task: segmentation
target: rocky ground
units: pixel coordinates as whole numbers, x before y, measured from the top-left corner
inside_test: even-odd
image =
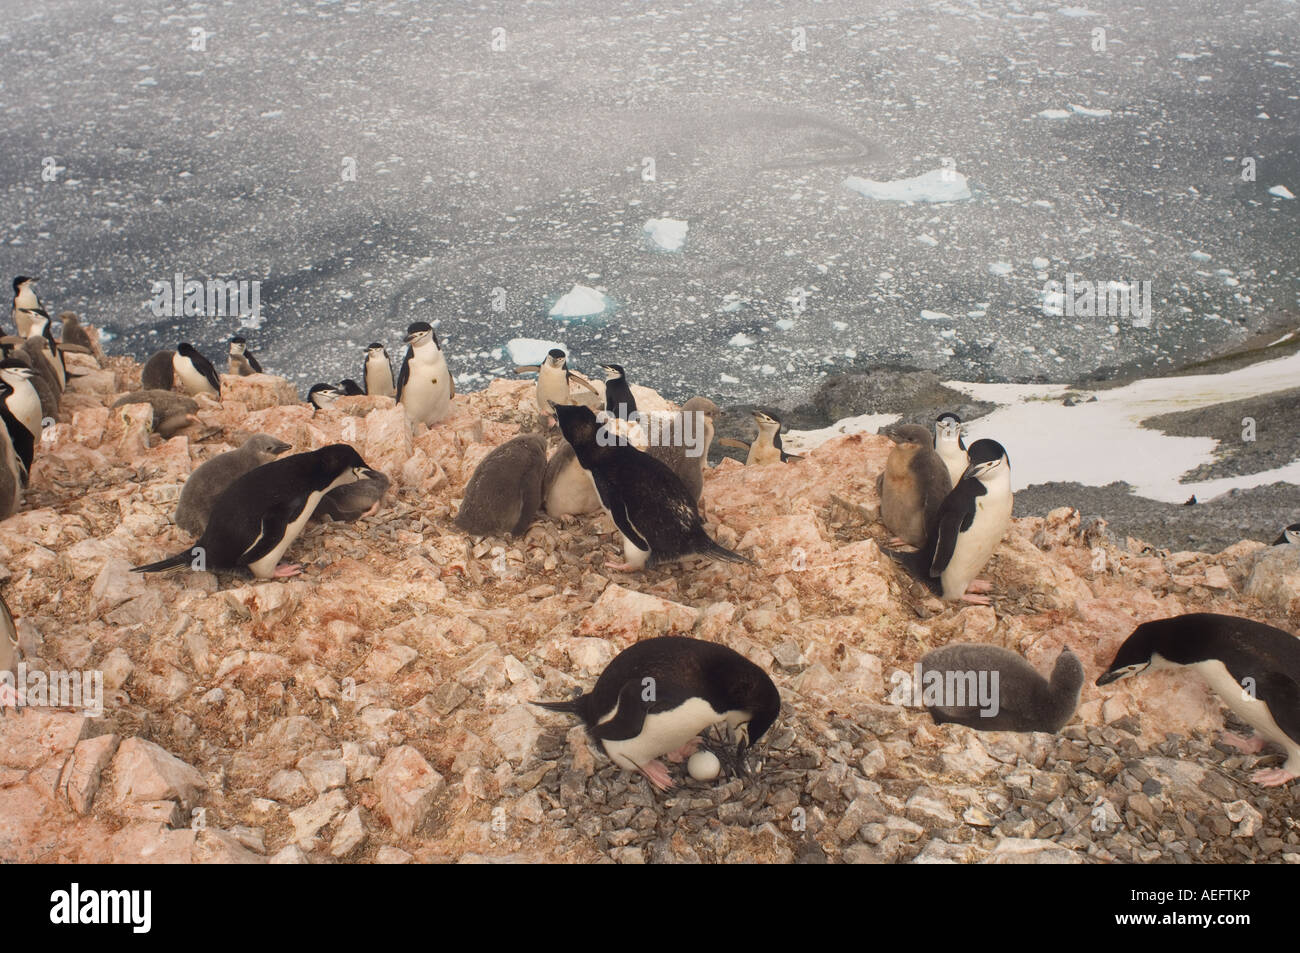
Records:
[[[603,567],[617,551],[607,518],[536,523],[522,540],[466,539],[450,522],[472,469],[491,448],[533,422],[531,384],[505,381],[457,398],[452,417],[416,435],[387,398],[350,398],[315,416],[278,377],[224,378],[222,405],[200,399],[199,424],[165,442],[150,433],[146,406],[107,407],[138,382],[138,366],[118,358],[101,370],[75,356],[79,377],[35,463],[25,509],[0,525],[0,574],[28,668],[102,670],[107,698],[102,718],[67,710],[23,709],[0,718],[0,859],[9,861],[380,862],[1094,862],[1300,861],[1290,788],[1259,789],[1248,771],[1279,756],[1241,756],[1218,746],[1222,705],[1195,676],[1148,675],[1100,691],[1091,684],[1137,622],[1200,609],[1244,615],[1293,630],[1300,621],[1300,549],[1240,542],[1216,554],[1162,551],[1066,509],[1016,521],[986,573],[996,585],[992,607],[944,605],[898,574],[882,549],[873,485],[890,442],[865,434],[831,440],[797,465],[748,468],[727,460],[708,473],[705,498],[718,540],[751,555],[758,567],[696,562],[630,576]],[[783,694],[782,716],[752,757],[750,777],[682,782],[666,796],[613,766],[569,719],[527,704],[587,687],[614,654],[640,638],[672,632],[726,643],[768,670]],[[357,523],[311,526],[289,554],[305,574],[272,583],[190,570],[143,578],[128,569],[190,545],[169,519],[184,480],[195,464],[261,430],[306,450],[345,439],[394,482],[380,512]],[[1077,715],[1058,736],[973,732],[888,701],[891,675],[951,640],[995,642],[1021,651],[1043,671],[1068,644],[1089,676]]]

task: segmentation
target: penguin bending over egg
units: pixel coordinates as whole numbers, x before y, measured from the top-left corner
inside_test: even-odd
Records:
[[[462,503],[454,522],[462,531],[481,536],[523,535],[534,520],[542,500],[543,477],[546,467],[546,438],[539,434],[524,434],[513,438],[494,449],[478,464],[466,486]]]
[[[1272,545],[1300,544],[1300,521],[1286,526]]]
[[[968,454],[962,433],[962,421],[955,413],[947,412],[936,418],[933,448],[946,465],[953,488],[958,484],[968,465]]]
[[[1210,613],[1192,613],[1140,624],[1117,651],[1116,657],[1095,684],[1101,686],[1148,671],[1189,668],[1199,672],[1225,704],[1256,731],[1251,739],[1225,733],[1223,740],[1245,752],[1258,753],[1268,741],[1281,746],[1288,756],[1282,767],[1255,771],[1250,780],[1263,786],[1280,786],[1300,776],[1300,639],[1282,630],[1249,619]]]
[[[174,382],[174,360],[175,352],[171,350],[162,350],[151,355],[142,368],[141,377],[141,387],[145,390],[172,390]]]
[[[375,476],[354,448],[345,444],[334,444],[309,452],[291,455],[259,466],[235,480],[214,502],[206,529],[193,546],[164,560],[134,568],[134,572],[158,572],[188,565],[207,570],[249,569],[259,580],[295,575],[301,571],[297,564],[279,564],[280,559],[301,533],[323,497],[337,487]]]
[[[969,447],[969,464],[962,479],[940,506],[934,538],[919,553],[891,553],[892,557],[908,568],[920,581],[945,600],[961,600],[977,604],[989,604],[989,598],[975,593],[988,591],[992,585],[976,578],[1008,530],[1013,506],[1009,459],[1002,445],[990,439],[981,439]]]
[[[290,445],[268,434],[255,434],[247,439],[239,448],[213,457],[196,467],[185,481],[174,516],[174,521],[178,527],[195,537],[201,536],[207,527],[210,512],[220,494],[237,479],[252,470],[275,459],[280,454],[290,449]]]
[[[617,655],[602,672],[592,690],[570,701],[533,703],[541,707],[581,717],[592,739],[599,742],[610,759],[625,769],[639,771],[659,790],[668,791],[674,784],[660,756],[676,762],[688,757],[705,728],[724,723],[738,739],[733,764],[736,775],[746,774],[745,751],[760,740],[779,715],[780,697],[774,682],[760,667],[724,645],[686,637],[666,636],[641,640]]]
[[[995,730],[1056,732],[1068,722],[1077,708],[1084,679],[1084,670],[1078,658],[1066,647],[1058,654],[1050,680],[1044,678],[1021,655],[1000,646],[972,643],[956,643],[933,650],[921,659],[922,688],[927,698],[925,704],[936,724],[951,722],[965,725],[977,730]],[[929,699],[929,671],[939,674],[942,700],[933,704]],[[955,698],[951,693],[950,686],[958,692]],[[981,690],[991,692],[981,698]]]
[[[881,430],[897,445],[891,450],[884,469],[877,479],[876,488],[880,498],[881,519],[899,541],[921,549],[936,534],[940,507],[952,488],[948,469],[943,459],[930,447],[931,439],[928,428],[913,424],[896,424]]]
[[[436,334],[427,322],[415,322],[408,327],[406,342],[408,346],[400,371],[396,387],[397,401],[403,405],[408,419],[415,423],[433,425],[448,415],[456,391]]]
[[[598,394],[596,388],[582,376],[568,369],[565,351],[554,347],[540,365],[532,366],[516,366],[515,373],[537,373],[536,402],[539,414],[548,427],[552,413],[550,404],[569,405],[574,402],[570,394],[570,383],[576,383],[586,388],[594,395]]]
[[[173,356],[173,368],[176,378],[185,392],[192,395],[207,394],[220,400],[220,380],[211,362],[189,343],[181,342]]]
[[[382,343],[376,342],[368,345],[364,362],[362,379],[365,393],[372,396],[396,397],[396,392],[390,359]]]
[[[754,565],[753,561],[716,543],[706,532],[695,499],[668,466],[641,450],[603,434],[592,410],[581,406],[557,406],[553,408],[565,439],[572,445],[579,463],[590,473],[603,507],[610,514],[623,537],[624,563],[606,564],[622,572],[695,555]]]
[[[248,349],[246,339],[237,336],[231,338],[229,344],[229,353],[228,372],[233,375],[246,376],[263,373],[263,369],[251,350]]]

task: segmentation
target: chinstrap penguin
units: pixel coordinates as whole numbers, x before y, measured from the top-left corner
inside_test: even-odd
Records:
[[[1005,730],[1021,732],[1056,732],[1068,722],[1077,708],[1085,675],[1079,659],[1066,647],[1059,653],[1049,680],[1043,677],[1021,655],[1000,646],[974,643],[956,643],[933,650],[921,659],[922,689],[925,704],[936,724],[954,722],[979,730]],[[991,704],[981,706],[980,690],[992,691]],[[928,672],[937,672],[942,680],[932,685]],[[930,691],[937,688],[940,698],[931,700]]]
[[[38,297],[33,286],[40,278],[17,275],[13,280],[12,316],[18,336],[24,339],[30,337],[33,318],[41,316],[48,323],[51,317]]]
[[[246,339],[237,336],[231,338],[229,344],[229,351],[228,372],[233,375],[240,376],[248,376],[263,373],[263,369],[252,351],[248,349]]]
[[[940,415],[935,422],[933,448],[943,461],[949,473],[950,483],[954,487],[958,484],[968,465],[968,455],[963,436],[962,421],[956,414],[949,412]]]
[[[524,434],[513,438],[494,449],[478,464],[466,486],[463,499],[454,523],[463,531],[480,536],[522,535],[534,520],[542,500],[543,479],[546,466],[546,438],[539,434]]]
[[[3,420],[4,428],[7,432],[10,444],[19,466],[18,475],[22,486],[27,486],[33,459],[37,436],[31,432],[26,425],[15,416],[10,406],[10,401],[16,396],[13,386],[0,375],[0,416]]]
[[[1268,741],[1281,746],[1288,756],[1282,767],[1256,771],[1250,779],[1263,786],[1280,786],[1300,776],[1300,640],[1287,632],[1249,619],[1210,613],[1192,613],[1140,624],[1117,651],[1116,656],[1095,684],[1101,686],[1145,672],[1188,667],[1199,672],[1225,704],[1240,718],[1256,729],[1252,739],[1225,733],[1223,740],[1245,752],[1258,753]]]
[[[802,460],[801,456],[787,453],[784,449],[780,433],[782,422],[774,415],[755,410],[750,413],[756,424],[758,431],[754,441],[747,445],[742,441],[729,438],[719,439],[719,444],[747,451],[746,465],[761,465]]]
[[[13,392],[6,401],[11,412],[28,430],[38,440],[42,434],[43,408],[40,395],[33,383],[35,372],[20,361],[13,359],[0,360],[0,378],[9,384]]]
[[[317,383],[310,388],[306,399],[317,411],[330,406],[343,396],[343,392],[333,384],[323,383]]]
[[[1300,522],[1289,524],[1284,528],[1278,538],[1271,545],[1300,544]]]
[[[935,536],[940,506],[951,491],[952,486],[944,460],[931,447],[931,437],[927,428],[914,424],[895,424],[882,430],[895,444],[876,483],[880,501],[881,519],[897,540],[919,549]]]
[[[641,772],[658,790],[669,790],[674,784],[660,757],[678,762],[689,756],[703,730],[723,722],[738,740],[732,768],[738,776],[747,773],[744,753],[761,739],[780,713],[780,697],[774,682],[761,668],[725,645],[679,636],[666,636],[641,640],[617,655],[602,672],[592,690],[569,701],[534,703],[545,708],[577,715],[615,763],[626,769]]]
[[[569,405],[574,403],[570,390],[570,383],[576,383],[597,395],[596,388],[582,376],[568,369],[565,351],[553,347],[540,365],[516,366],[515,373],[538,373],[535,395],[538,414],[549,428],[552,413],[551,405]]]
[[[408,419],[415,423],[434,424],[446,417],[450,410],[451,402],[455,395],[455,387],[436,333],[427,322],[415,322],[408,327],[406,341],[408,346],[400,371],[396,387],[397,401],[403,405]]]
[[[0,520],[9,518],[22,507],[22,489],[26,481],[26,468],[13,444],[8,425],[9,413],[2,403],[12,390],[8,384],[0,379],[0,412],[6,416],[6,427],[0,427]]]
[[[563,435],[572,446],[580,464],[590,472],[604,509],[610,514],[623,537],[624,564],[606,564],[623,572],[695,555],[753,565],[753,561],[718,544],[706,533],[695,499],[669,467],[641,450],[601,435],[601,427],[591,409],[579,406],[554,406]]]
[[[363,389],[355,380],[346,378],[339,382],[338,388],[343,396],[361,396],[365,393]]]
[[[391,361],[382,343],[376,342],[368,345],[364,361],[362,378],[365,393],[372,396],[396,397],[396,390],[392,370]]]
[[[174,516],[174,521],[178,527],[195,537],[201,536],[206,528],[210,512],[220,494],[237,479],[257,467],[274,460],[277,456],[290,449],[290,445],[268,434],[255,434],[247,439],[239,448],[213,457],[196,467],[185,482]]]
[[[606,371],[604,410],[614,416],[625,420],[633,418],[637,411],[637,406],[623,367],[617,364],[602,364],[602,369]]]
[[[309,452],[296,454],[261,465],[235,480],[214,502],[205,531],[192,547],[161,561],[134,568],[134,572],[156,572],[187,566],[209,570],[247,569],[259,579],[293,576],[300,572],[299,565],[278,562],[305,527],[322,497],[337,487],[376,475],[352,447],[345,444],[334,444]]]
[[[214,367],[193,345],[182,341],[173,355],[173,368],[176,378],[185,392],[192,395],[207,394],[220,399],[220,380]]]

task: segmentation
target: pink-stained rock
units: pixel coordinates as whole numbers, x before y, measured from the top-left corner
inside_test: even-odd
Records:
[[[261,410],[295,403],[299,400],[296,389],[292,383],[284,378],[263,373],[244,376],[225,374],[220,375],[222,397],[223,403],[239,402],[249,411]]]
[[[128,738],[121,743],[112,761],[114,780],[114,797],[119,802],[176,799],[187,809],[194,804],[199,794],[208,788],[200,772],[154,743],[138,738]]]
[[[634,641],[648,630],[652,634],[690,634],[700,615],[700,610],[661,598],[612,584],[605,588],[598,600],[584,615],[576,634],[583,636],[597,636],[610,639],[624,646]]]
[[[86,717],[52,710],[20,708],[0,717],[0,765],[25,770],[31,770],[53,761],[60,772],[88,725]]]
[[[1291,545],[1272,546],[1259,554],[1245,584],[1245,594],[1259,602],[1269,609],[1283,613],[1293,620],[1300,622],[1300,546]]]
[[[80,814],[88,814],[100,784],[101,774],[116,752],[120,742],[120,737],[112,733],[85,740],[76,745],[72,757],[66,764],[61,778],[60,785],[73,809]]]
[[[374,781],[381,809],[388,818],[394,830],[399,836],[408,837],[425,822],[439,796],[447,786],[444,779],[412,746],[402,746],[389,751],[375,775]]]

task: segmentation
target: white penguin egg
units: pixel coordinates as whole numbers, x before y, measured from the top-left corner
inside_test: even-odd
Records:
[[[716,778],[720,773],[721,765],[717,756],[710,751],[701,750],[691,755],[687,763],[687,770],[691,777],[697,780],[706,781]]]

